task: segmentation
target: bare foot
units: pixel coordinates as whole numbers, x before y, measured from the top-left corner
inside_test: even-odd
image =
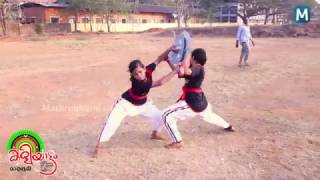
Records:
[[[183,142],[179,142],[177,143],[171,143],[167,145],[165,145],[165,148],[172,149],[181,149],[183,146]]]
[[[240,64],[239,62],[238,67],[240,67],[241,69],[242,65],[241,62]]]
[[[166,138],[160,135],[157,131],[153,131],[151,135],[151,140],[166,140]]]
[[[245,66],[249,66],[249,64],[247,63],[245,63]]]
[[[97,144],[92,154],[92,158],[97,158],[98,154],[99,147],[99,143],[98,146]]]

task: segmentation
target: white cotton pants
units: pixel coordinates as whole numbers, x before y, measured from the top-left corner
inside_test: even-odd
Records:
[[[116,131],[120,125],[123,119],[127,116],[134,116],[141,115],[150,119],[153,121],[153,130],[156,131],[160,131],[162,127],[163,124],[161,120],[161,112],[156,106],[152,104],[152,101],[148,101],[144,104],[139,106],[135,105],[123,98],[119,98],[114,104],[112,109],[110,113],[107,117],[103,131],[101,133],[100,137],[99,142],[104,142],[109,141],[112,136]]]
[[[207,107],[204,111],[200,112],[194,112],[187,104],[184,100],[181,100],[165,109],[162,114],[162,120],[165,126],[168,133],[172,140],[172,142],[181,142],[182,138],[177,126],[177,121],[179,120],[183,120],[191,118],[198,116],[203,120],[209,123],[219,126],[223,128],[227,128],[231,125],[228,123],[222,118],[213,112],[212,111],[210,102]]]

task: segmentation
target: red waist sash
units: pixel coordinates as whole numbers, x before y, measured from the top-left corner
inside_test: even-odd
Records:
[[[179,99],[178,100],[178,101],[183,100],[184,100],[187,93],[190,92],[201,93],[202,91],[202,89],[200,88],[192,88],[185,86],[183,86],[182,90],[183,92]]]
[[[134,99],[137,100],[142,100],[147,98],[146,94],[145,96],[138,96],[133,94],[132,89],[129,89],[128,91],[130,96]]]

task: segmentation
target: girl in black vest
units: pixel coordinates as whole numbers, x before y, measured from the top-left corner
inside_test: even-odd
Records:
[[[109,140],[118,128],[121,122],[125,117],[130,116],[134,116],[141,115],[150,119],[153,120],[153,130],[151,135],[151,139],[160,140],[164,139],[159,133],[163,125],[161,118],[161,111],[153,104],[151,100],[148,100],[148,94],[151,88],[157,87],[162,85],[171,79],[178,72],[178,68],[177,68],[168,61],[168,54],[171,49],[170,48],[164,52],[152,63],[146,66],[139,60],[134,60],[130,63],[128,68],[130,73],[131,87],[121,95],[121,97],[115,102],[111,111],[107,118],[106,122],[102,131],[99,138],[95,153],[96,155],[100,143],[109,141]],[[157,65],[163,61],[167,61],[170,66],[172,71],[158,80],[157,81],[153,81],[152,75],[155,70]]]
[[[201,119],[212,124],[214,124],[223,128],[228,131],[233,131],[232,126],[219,116],[212,111],[211,104],[207,102],[206,97],[201,87],[203,81],[205,76],[204,66],[207,60],[206,53],[204,49],[199,48],[192,51],[191,57],[186,58],[183,63],[183,65],[179,73],[179,77],[185,79],[185,83],[182,94],[177,103],[167,108],[163,111],[162,118],[168,133],[172,140],[171,144],[166,145],[167,148],[181,148],[183,144],[181,136],[177,126],[177,120],[182,120],[189,119],[196,116],[200,116]]]

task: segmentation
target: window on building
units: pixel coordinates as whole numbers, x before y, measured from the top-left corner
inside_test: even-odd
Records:
[[[223,7],[222,10],[222,14],[229,14],[229,8],[227,7]]]
[[[31,17],[30,22],[31,23],[36,23],[36,17]]]
[[[60,22],[60,17],[51,17],[50,19],[50,23],[55,24],[59,24]]]
[[[126,19],[122,19],[122,23],[124,24],[128,22],[127,21]]]
[[[142,19],[142,23],[147,23],[147,20],[146,19]]]
[[[215,10],[217,13],[217,14],[221,14],[222,10],[222,7],[216,7]]]
[[[96,18],[96,23],[100,23],[99,24],[103,23],[103,19],[101,18]]]
[[[30,24],[31,23],[31,19],[32,18],[26,17],[24,21],[21,22],[24,24]]]
[[[89,23],[90,22],[89,18],[85,17],[86,18],[82,18],[81,22],[84,23]]]

